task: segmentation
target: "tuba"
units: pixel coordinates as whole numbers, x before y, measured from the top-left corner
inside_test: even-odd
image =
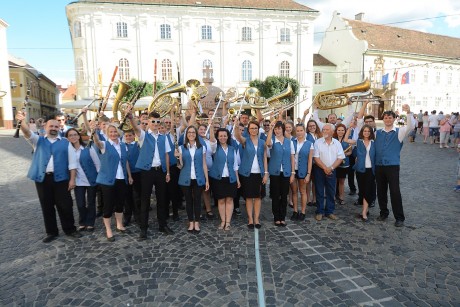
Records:
[[[287,88],[280,93],[273,96],[264,100],[266,105],[264,109],[266,109],[262,113],[263,116],[266,116],[272,113],[279,112],[283,112],[288,110],[294,106],[295,105],[294,103],[284,104],[279,100],[281,100],[289,97],[293,95],[293,91],[291,86],[288,82],[288,84]],[[252,115],[255,116],[255,112],[256,111],[252,110]]]
[[[119,81],[119,87],[115,97],[113,101],[113,108],[112,106],[113,114],[113,118],[115,121],[119,121],[120,119],[118,116],[118,111],[120,110],[123,117],[123,114],[122,105],[120,105],[121,101],[125,95],[131,88],[131,86],[126,83]]]
[[[363,96],[359,93],[368,91],[370,87],[370,81],[367,79],[360,83],[346,87],[330,90],[324,91],[317,93],[313,101],[313,103],[318,109],[322,110],[326,110],[338,108],[343,107],[347,105],[349,100],[353,101],[354,96]]]
[[[177,103],[177,100],[169,95],[175,93],[186,93],[186,87],[183,85],[176,82],[178,81],[173,81],[164,88],[158,91],[154,96],[148,108],[149,113],[154,111],[160,114],[160,117],[164,117],[170,113],[173,108]]]

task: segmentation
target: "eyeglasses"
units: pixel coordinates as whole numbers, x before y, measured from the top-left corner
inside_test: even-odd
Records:
[[[140,123],[143,125],[148,125],[148,123]]]
[[[269,127],[271,125],[267,124],[262,125],[265,127]]]
[[[160,120],[151,120],[151,123],[157,123],[157,124],[161,122]]]

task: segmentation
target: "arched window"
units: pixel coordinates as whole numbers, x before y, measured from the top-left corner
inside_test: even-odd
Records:
[[[208,25],[203,25],[201,28],[201,39],[204,40],[212,40],[212,27]]]
[[[83,67],[83,63],[82,59],[76,59],[76,65],[75,63],[76,69],[76,79],[81,81],[85,80],[84,75]]]
[[[203,78],[211,78],[213,77],[212,66],[212,62],[208,59],[204,60],[203,63]],[[209,72],[209,77],[208,75],[204,70],[204,69],[208,68],[212,70],[210,71]]]
[[[280,42],[290,42],[290,30],[287,28],[282,28],[280,31]]]
[[[125,22],[117,22],[117,37],[120,38],[126,38],[128,37],[127,28],[127,23]]]
[[[168,24],[163,24],[161,25],[160,26],[160,35],[161,39],[166,40],[170,40],[171,38],[171,26]]]
[[[81,33],[81,22],[79,21],[75,21],[74,24],[74,38],[77,38],[82,36]]]
[[[242,30],[242,41],[251,41],[252,39],[252,29],[249,27],[243,27]]]
[[[242,64],[242,81],[251,81],[252,79],[252,65],[251,61],[247,60],[245,60]]]
[[[129,65],[129,61],[125,58],[123,58],[119,60],[119,79],[123,81],[128,81],[130,80]]]
[[[289,70],[290,66],[288,61],[282,61],[280,65],[280,76],[283,77],[289,77]]]
[[[167,81],[172,80],[172,65],[171,60],[167,59],[163,59],[161,64],[162,78],[162,80]]]

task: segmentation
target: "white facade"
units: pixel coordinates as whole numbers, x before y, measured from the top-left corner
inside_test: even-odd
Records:
[[[166,83],[178,77],[178,66],[182,83],[189,79],[203,79],[203,67],[207,64],[213,68],[214,85],[226,90],[236,86],[241,94],[252,79],[264,80],[267,76],[284,74],[299,81],[301,94],[307,88],[312,88],[313,20],[317,17],[316,12],[270,10],[189,6],[176,6],[125,4],[98,4],[77,2],[69,4],[66,8],[73,43],[76,71],[77,95],[81,98],[92,97],[97,92],[98,78],[98,69],[102,71],[102,85],[107,86],[110,82],[115,65],[119,66],[118,76],[114,80],[128,80],[134,78],[153,83],[155,60],[157,61],[157,81]],[[303,106],[298,106],[298,110],[303,110]]]
[[[7,48],[7,36],[6,31],[8,24],[0,18],[0,103],[1,111],[0,117],[1,121],[0,126],[12,128],[13,120],[12,102],[11,93],[10,79],[9,74],[8,57]]]
[[[445,113],[456,112],[460,111],[460,58],[444,57],[438,54],[436,55],[419,52],[406,52],[380,49],[366,40],[357,38],[348,22],[341,17],[339,13],[334,12],[333,17],[324,37],[319,53],[323,56],[337,65],[336,77],[338,82],[338,87],[348,86],[359,83],[367,77],[372,81],[372,88],[385,90],[382,84],[382,77],[388,73],[388,89],[392,90],[391,98],[384,102],[384,109],[401,110],[401,105],[407,103],[416,113],[420,110],[426,111],[437,110]],[[407,73],[408,82],[402,81],[402,76]],[[382,37],[388,33],[381,33]],[[423,36],[422,32],[417,35]],[[429,41],[430,37],[424,40]]]

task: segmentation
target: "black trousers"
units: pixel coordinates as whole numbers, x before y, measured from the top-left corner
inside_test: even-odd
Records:
[[[389,211],[387,205],[388,201],[388,197],[387,193],[389,187],[390,193],[391,204],[394,216],[396,220],[404,221],[405,219],[402,203],[402,199],[400,191],[399,174],[400,168],[399,164],[394,166],[376,166],[376,176],[377,196],[379,204],[380,210],[380,215],[385,217],[389,215]]]
[[[376,195],[376,190],[375,177],[372,171],[372,168],[366,168],[364,173],[362,173],[356,172],[356,174],[359,190],[359,197],[358,201],[362,206],[363,200],[364,199],[366,199],[367,203],[370,204],[375,201]]]
[[[153,167],[147,171],[141,171],[141,199],[140,222],[140,228],[145,231],[148,227],[150,200],[151,195],[153,186],[155,186],[155,190],[157,213],[157,219],[159,224],[159,228],[167,226],[167,205],[165,201],[166,193],[166,174],[161,167]]]
[[[349,156],[351,157],[349,159],[350,165],[348,169],[348,175],[347,173],[348,182],[348,186],[350,191],[356,191],[357,189],[355,183],[355,171],[353,168],[354,164],[355,166],[355,161],[356,157]]]
[[[185,197],[186,205],[186,210],[188,217],[189,222],[200,221],[201,209],[201,196],[204,186],[198,186],[196,180],[192,178],[190,186],[181,186],[183,193]]]
[[[287,195],[288,197],[290,182],[289,184],[290,177],[285,177],[281,174],[277,176],[270,175],[270,193],[272,201],[272,212],[274,217],[274,221],[285,221],[286,214],[287,210]]]
[[[125,204],[124,213],[124,217],[125,221],[129,222],[134,214],[134,218],[136,221],[140,221],[141,199],[141,172],[131,173],[133,180],[133,185],[127,185],[127,190]]]
[[[169,203],[173,204],[172,205],[173,216],[178,216],[178,209],[181,205],[182,201],[182,193],[180,188],[178,184],[178,180],[180,171],[175,164],[170,167],[170,181],[166,184],[167,186],[166,200],[165,201],[167,205],[166,211],[168,217],[169,213]]]
[[[123,213],[124,204],[126,197],[127,189],[127,185],[124,179],[116,179],[114,185],[108,186],[110,185],[104,185],[100,184],[101,189],[103,197],[103,218],[109,218],[112,216],[113,212],[118,213]]]
[[[46,174],[43,182],[35,182],[37,192],[42,211],[46,233],[50,235],[58,235],[59,231],[58,230],[56,216],[56,209],[57,211],[61,222],[61,226],[65,234],[70,234],[76,231],[75,223],[72,208],[73,204],[71,195],[68,189],[68,181],[55,182],[52,174]]]
[[[96,188],[96,209],[97,213],[102,212],[103,212],[103,200],[102,191],[99,185],[97,185]]]

